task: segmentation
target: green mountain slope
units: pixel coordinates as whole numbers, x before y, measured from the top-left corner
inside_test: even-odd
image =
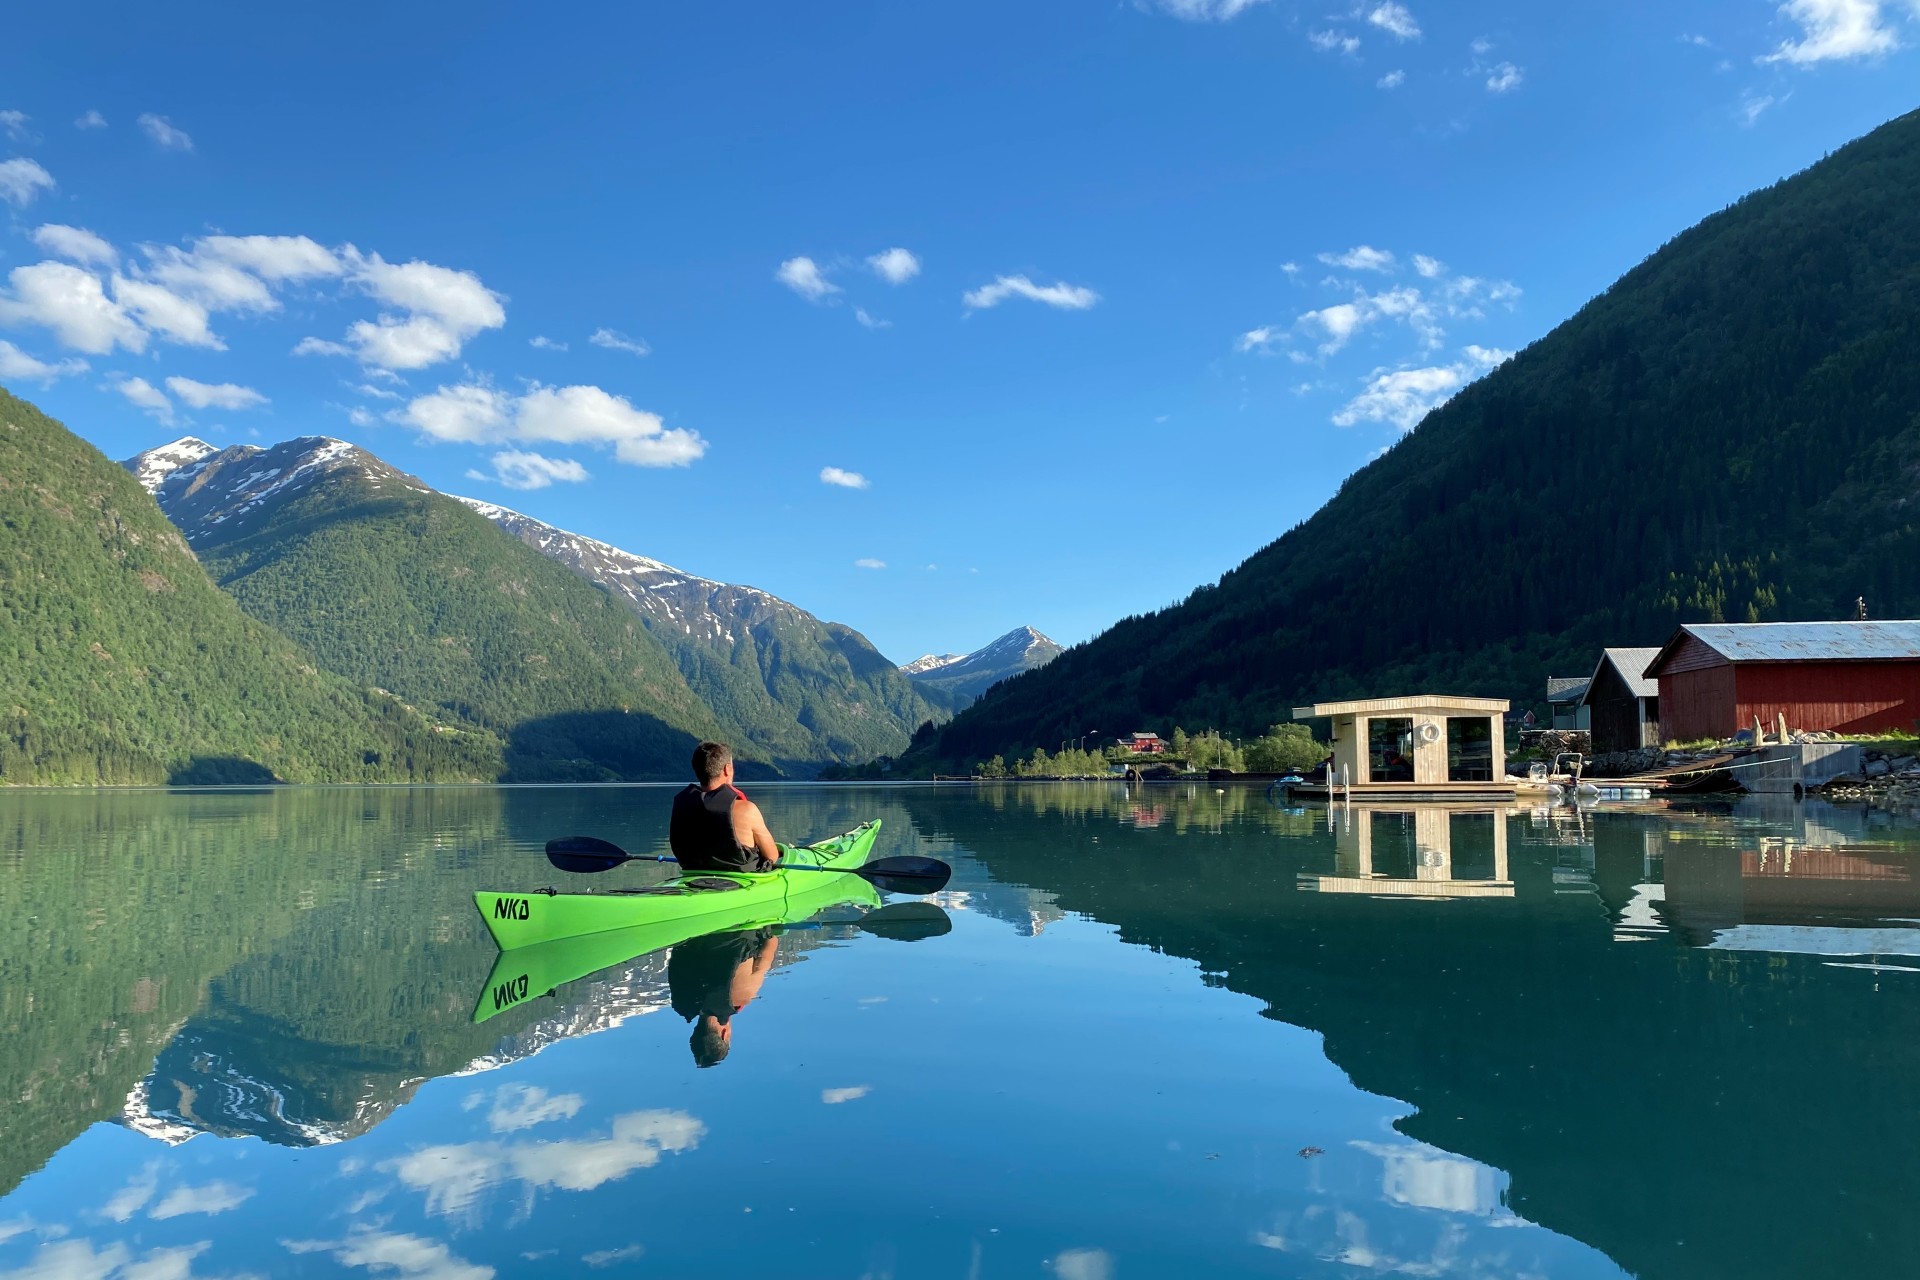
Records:
[[[758,588],[712,581],[492,504],[462,497],[462,501],[518,539],[626,602],[673,656],[690,685],[723,722],[791,774],[812,774],[825,764],[866,760],[904,750],[914,729],[926,720],[948,718],[953,700],[947,692],[921,688],[850,627],[828,622]]]
[[[1676,238],[1562,325],[1435,412],[1387,454],[1355,474],[1317,514],[1178,606],[1125,621],[1039,670],[1005,683],[942,731],[930,758],[953,766],[1054,742],[1086,726],[1212,725],[1252,733],[1310,699],[1434,691],[1538,699],[1546,674],[1588,670],[1599,646],[1660,644],[1678,621],[1849,617],[1861,595],[1878,618],[1920,615],[1920,112],[1899,118],[1796,176],[1748,197]]]
[[[484,736],[440,732],[392,699],[366,694],[325,673],[283,637],[248,617],[213,585],[180,536],[134,479],[35,407],[0,390],[0,782],[11,784],[405,780],[489,778],[498,772],[498,743]]]
[[[150,453],[125,464],[143,475],[215,580],[249,613],[301,643],[323,668],[446,718],[497,734],[507,745],[507,777],[518,780],[681,778],[696,740],[724,731],[655,638],[621,603],[513,539],[476,513],[345,442],[310,436],[263,450],[244,446],[208,454],[155,476]]]

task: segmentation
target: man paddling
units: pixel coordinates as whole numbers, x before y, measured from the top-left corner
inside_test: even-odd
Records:
[[[762,872],[774,869],[782,855],[758,807],[734,786],[735,768],[730,746],[721,742],[702,742],[693,753],[692,766],[696,782],[675,796],[671,812],[670,845],[674,856],[686,871],[733,871]]]

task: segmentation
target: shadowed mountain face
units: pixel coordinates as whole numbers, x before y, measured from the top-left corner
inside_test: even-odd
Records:
[[[828,763],[859,761],[899,752],[920,722],[945,718],[953,702],[946,689],[921,687],[899,672],[858,631],[825,621],[758,588],[711,581],[489,503],[463,498],[463,502],[529,546],[623,600],[674,657],[690,686],[723,720],[788,772],[807,774]]]
[[[1600,647],[1660,644],[1679,621],[1847,618],[1861,595],[1877,618],[1920,615],[1920,527],[1910,511],[1920,468],[1920,199],[1920,112],[1893,121],[1796,176],[1754,194],[1678,236],[1553,331],[1436,411],[1384,456],[1354,474],[1316,515],[1179,605],[1123,621],[1040,670],[1008,682],[957,717],[932,746],[927,764],[956,766],[1052,744],[1086,726],[1208,724],[1239,733],[1258,733],[1296,704],[1430,689],[1533,700],[1550,672],[1590,669]]]
[[[247,612],[298,642],[325,668],[363,687],[380,689],[451,724],[483,731],[505,745],[506,777],[516,780],[679,779],[694,742],[728,732],[729,724],[697,696],[660,642],[621,605],[456,502],[343,440],[306,436],[263,449],[245,445],[217,451],[189,438],[127,461],[215,579]],[[749,740],[740,750],[749,777],[770,771]]]
[[[1759,822],[1598,814],[1565,831],[1537,829],[1518,816],[1449,815],[1455,869],[1478,859],[1495,821],[1506,824],[1511,896],[1409,900],[1385,895],[1424,862],[1410,843],[1388,852],[1406,816],[1355,810],[1337,824],[1373,823],[1374,874],[1377,891],[1340,893],[1342,842],[1275,841],[1325,828],[1326,814],[1271,811],[1253,790],[1145,786],[1127,797],[1110,788],[1007,788],[975,805],[947,804],[937,792],[902,793],[922,832],[971,848],[999,880],[1043,891],[1063,909],[1113,924],[1126,941],[1195,960],[1210,981],[1265,1001],[1265,1016],[1321,1032],[1327,1056],[1365,1090],[1407,1101],[1415,1111],[1395,1126],[1409,1136],[1509,1172],[1512,1212],[1601,1249],[1633,1275],[1664,1278],[1900,1274],[1920,1244],[1920,1227],[1903,1208],[1920,1127],[1920,1081],[1903,1063],[1920,1018],[1907,986],[1876,993],[1873,976],[1802,954],[1731,949],[1750,934],[1726,930],[1746,919],[1778,927],[1781,940],[1876,911],[1912,916],[1920,902],[1920,843],[1799,851]],[[1665,888],[1652,929],[1633,925],[1634,891]],[[1186,856],[1194,830],[1209,831],[1205,858]],[[1793,1214],[1755,1213],[1754,1205],[1796,1205]],[[1007,811],[1042,819],[1010,823]]]
[[[926,655],[899,668],[923,689],[942,693],[953,699],[957,708],[966,707],[1001,680],[1044,666],[1063,651],[1060,646],[1031,627],[1022,626],[969,654]]]

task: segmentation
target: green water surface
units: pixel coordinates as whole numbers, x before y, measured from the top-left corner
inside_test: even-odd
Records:
[[[0,793],[0,1277],[389,1276],[466,1280],[523,1275],[1124,1278],[1192,1275],[1785,1277],[1920,1274],[1920,828],[1898,813],[1757,800],[1685,809],[1333,810],[1291,807],[1252,787],[1118,784],[760,788],[754,792],[780,839],[821,837],[881,817],[879,855],[932,854],[957,868],[939,904],[952,926],[902,938],[862,927],[859,895],[771,938],[771,974],[732,1022],[726,1060],[699,1068],[681,1015],[698,956],[634,955],[473,1022],[497,956],[471,903],[474,890],[640,885],[671,869],[636,865],[589,881],[550,870],[538,850],[552,835],[599,834],[638,852],[663,851],[669,790],[645,787]]]

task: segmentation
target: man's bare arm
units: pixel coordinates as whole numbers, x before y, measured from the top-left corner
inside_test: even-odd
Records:
[[[754,848],[767,861],[776,863],[780,860],[781,852],[770,831],[759,808],[750,801],[741,800],[734,808],[736,838],[742,846]]]

